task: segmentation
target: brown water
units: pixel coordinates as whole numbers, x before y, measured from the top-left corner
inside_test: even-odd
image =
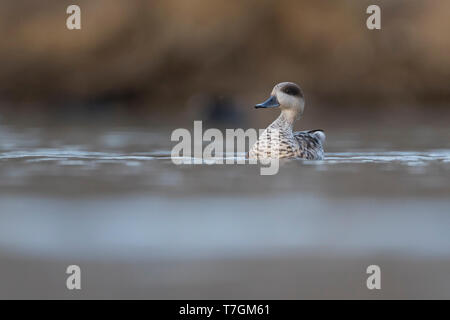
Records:
[[[261,177],[259,165],[174,165],[170,158],[172,128],[153,128],[117,126],[49,128],[0,125],[0,284],[0,298],[325,298],[450,298],[450,128],[443,126],[391,131],[343,129],[327,132],[326,159],[322,161],[283,161],[278,175]],[[78,264],[82,270],[82,291],[67,291],[65,268],[70,264]],[[366,288],[366,267],[375,263],[382,268],[382,290],[374,292]]]

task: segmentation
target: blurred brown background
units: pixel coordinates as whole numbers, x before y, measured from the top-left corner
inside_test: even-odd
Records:
[[[283,0],[211,1],[199,0],[133,1],[105,0],[49,1],[4,0],[0,4],[0,113],[15,113],[48,110],[64,110],[68,105],[82,111],[92,105],[103,105],[107,109],[116,102],[129,113],[144,114],[159,113],[176,108],[188,108],[191,100],[201,95],[238,97],[247,103],[259,102],[276,82],[296,81],[304,88],[308,100],[328,105],[380,105],[392,108],[401,105],[437,106],[448,105],[450,94],[450,18],[450,2],[446,0],[424,1],[413,0],[395,1],[324,0],[306,1]],[[371,4],[381,5],[382,30],[366,29],[366,7]],[[66,7],[74,3],[81,7],[82,30],[66,29]]]

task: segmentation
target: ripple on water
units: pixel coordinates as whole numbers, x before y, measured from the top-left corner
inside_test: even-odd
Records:
[[[96,151],[86,151],[75,149],[39,148],[32,150],[19,150],[0,153],[0,160],[6,161],[11,160],[23,160],[28,163],[44,162],[55,161],[62,165],[76,165],[80,166],[93,161],[99,164],[106,164],[110,163],[119,164],[123,164],[129,166],[139,166],[143,161],[160,160],[171,160],[170,150],[157,150],[149,152],[131,153],[100,152]],[[381,163],[393,163],[402,164],[406,166],[425,166],[433,162],[450,163],[450,150],[432,150],[430,151],[395,151],[373,152],[349,152],[327,153],[325,159],[320,161],[301,161],[307,165],[315,165],[354,164]],[[245,153],[224,153],[222,158],[210,158],[202,159],[186,157],[180,157],[174,158],[181,160],[185,165],[193,162],[206,164],[217,163],[228,160],[241,161],[245,160]]]

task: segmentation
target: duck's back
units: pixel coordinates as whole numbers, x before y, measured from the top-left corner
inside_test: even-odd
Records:
[[[298,157],[305,159],[312,160],[322,160],[324,156],[323,148],[323,144],[326,138],[325,133],[321,130],[311,130],[307,131],[299,131],[292,133],[299,144]]]

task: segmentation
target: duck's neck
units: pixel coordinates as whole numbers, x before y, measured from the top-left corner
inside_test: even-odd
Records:
[[[271,126],[274,126],[279,128],[283,130],[292,131],[294,123],[297,119],[297,113],[287,110],[283,110],[278,118],[273,122]]]

